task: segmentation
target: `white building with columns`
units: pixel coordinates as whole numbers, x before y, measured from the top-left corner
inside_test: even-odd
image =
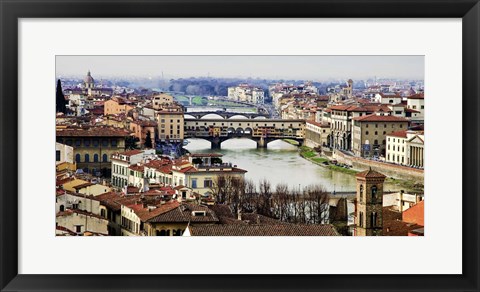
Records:
[[[392,163],[422,168],[424,167],[424,131],[416,131],[406,130],[404,131],[399,131],[388,134],[386,141],[386,161]]]

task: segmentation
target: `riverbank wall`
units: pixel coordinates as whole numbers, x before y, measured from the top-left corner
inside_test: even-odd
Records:
[[[339,162],[344,164],[351,165],[354,170],[362,171],[371,168],[389,177],[397,179],[405,180],[420,184],[424,184],[424,170],[412,168],[404,166],[385,163],[379,162],[358,157],[350,156],[343,153],[339,151],[333,150],[331,157]]]

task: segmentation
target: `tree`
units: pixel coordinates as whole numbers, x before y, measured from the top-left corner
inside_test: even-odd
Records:
[[[66,103],[62,88],[60,79],[57,80],[56,95],[56,113],[61,112],[65,114],[66,112]]]
[[[128,150],[137,149],[139,148],[137,144],[138,141],[139,143],[139,139],[137,137],[133,136],[128,136],[125,140],[125,149]]]
[[[145,148],[152,148],[152,143],[150,131],[147,131],[145,139],[145,143],[144,144]]]

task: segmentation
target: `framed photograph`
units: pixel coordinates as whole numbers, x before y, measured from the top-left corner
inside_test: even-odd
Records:
[[[224,291],[312,290],[317,291],[478,291],[478,135],[479,5],[477,1],[275,1],[240,2],[230,1],[99,1],[1,1],[1,179],[1,291],[99,290]]]

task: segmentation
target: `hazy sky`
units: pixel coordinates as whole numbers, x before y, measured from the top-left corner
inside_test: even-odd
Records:
[[[364,79],[373,77],[386,78],[424,79],[424,56],[56,56],[56,77],[69,76],[83,77],[89,69],[95,79],[110,77],[135,76],[142,77],[158,77],[164,74],[164,78],[198,77],[202,76],[223,77],[293,79],[324,80],[332,78],[341,78]]]

